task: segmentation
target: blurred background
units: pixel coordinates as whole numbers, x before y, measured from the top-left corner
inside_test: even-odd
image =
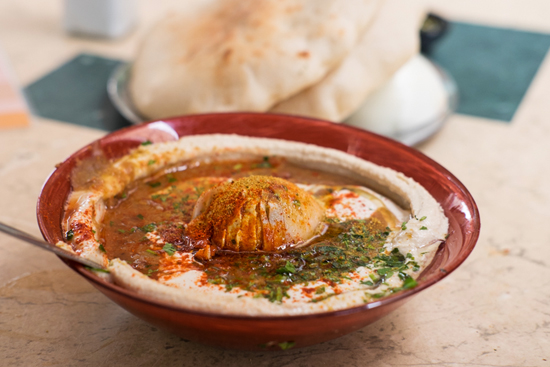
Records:
[[[424,55],[418,58],[410,50],[395,56],[411,62],[396,61],[396,66],[386,67],[388,75],[384,83],[373,83],[363,104],[341,119],[350,124],[390,136],[412,146],[433,135],[453,112],[510,123],[550,46],[549,26],[546,15],[550,13],[550,6],[544,1],[511,1],[465,1],[458,4],[452,1],[409,0],[404,8],[398,1],[388,7],[393,15],[377,35],[379,45],[372,53],[384,53],[391,47],[404,49],[414,47]],[[3,1],[0,5],[0,52],[3,56],[2,73],[14,88],[22,90],[31,115],[110,131],[143,120],[166,116],[140,116],[126,91],[132,63],[137,56],[145,35],[159,22],[174,13],[191,13],[212,0],[168,1],[104,0],[92,2],[85,0],[46,1],[38,6],[33,1]],[[412,26],[406,24],[408,18],[423,17]],[[410,37],[413,32],[421,44],[411,45]],[[311,112],[311,116],[332,120],[329,116]],[[15,103],[12,109],[18,111],[25,106]],[[106,87],[110,81],[112,85],[110,96]],[[400,34],[394,30],[409,26]],[[209,112],[207,108],[196,112]],[[298,112],[308,115],[308,110]],[[375,16],[383,16],[379,10]]]

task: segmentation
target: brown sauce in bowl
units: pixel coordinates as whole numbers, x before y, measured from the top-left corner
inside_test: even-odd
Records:
[[[192,218],[194,205],[203,192],[230,178],[234,179],[251,175],[275,176],[295,183],[306,184],[318,184],[338,186],[360,184],[349,178],[298,166],[277,157],[250,157],[246,159],[215,161],[200,161],[186,162],[167,168],[150,177],[133,182],[121,193],[106,201],[107,209],[99,235],[102,248],[110,259],[118,258],[126,261],[134,268],[154,279],[180,274],[188,270],[199,270],[205,272],[200,282],[220,285],[230,292],[234,287],[280,302],[292,285],[299,283],[307,284],[321,279],[328,284],[337,284],[356,268],[376,260],[389,232],[387,214],[378,209],[369,219],[342,221],[327,219],[327,230],[306,246],[273,252],[244,252],[218,251],[216,255],[207,261],[196,258],[192,261],[182,261],[182,257],[171,257],[176,252],[194,254],[197,250],[186,237],[185,228]],[[313,289],[307,292],[312,300],[322,299],[324,289]]]

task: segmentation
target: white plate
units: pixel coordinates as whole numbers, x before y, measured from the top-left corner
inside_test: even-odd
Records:
[[[413,145],[417,144],[433,135],[443,124],[449,115],[453,113],[456,108],[458,99],[456,84],[448,74],[440,67],[425,57],[419,54],[412,58],[396,72],[388,82],[373,93],[366,100],[344,123],[393,138],[407,145]]]
[[[130,77],[131,67],[131,63],[124,63],[115,68],[111,74],[107,83],[107,89],[108,95],[111,101],[120,114],[133,124],[139,124],[148,120],[141,116],[133,104],[128,91],[128,84]]]

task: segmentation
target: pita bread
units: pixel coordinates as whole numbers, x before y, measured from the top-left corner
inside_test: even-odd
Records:
[[[414,55],[419,51],[419,30],[425,15],[424,9],[407,0],[387,0],[383,5],[372,24],[357,46],[341,65],[329,73],[323,80],[309,88],[279,103],[270,110],[273,112],[309,116],[339,122],[343,120],[359,108],[368,96],[388,81],[394,73]]]
[[[147,118],[159,118],[175,115],[206,112],[247,110],[252,111],[266,111],[276,103],[319,81],[345,58],[361,38],[375,12],[379,0],[220,0],[208,7],[202,7],[197,12],[173,15],[161,21],[145,39],[134,65],[130,82],[130,93],[135,106]]]

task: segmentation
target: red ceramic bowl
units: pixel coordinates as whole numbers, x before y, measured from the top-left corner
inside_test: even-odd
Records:
[[[442,206],[450,222],[449,237],[440,247],[431,265],[420,276],[417,287],[365,305],[343,310],[303,316],[277,317],[262,317],[230,316],[204,312],[199,312],[164,304],[102,280],[77,263],[63,260],[75,271],[108,297],[130,312],[148,322],[190,340],[213,345],[241,349],[280,349],[279,343],[293,342],[295,347],[301,347],[333,339],[359,329],[382,317],[403,304],[407,299],[446,277],[464,261],[473,249],[479,234],[480,226],[478,210],[472,197],[460,181],[444,168],[418,151],[386,138],[354,128],[328,122],[298,117],[268,114],[244,113],[229,113],[178,117],[131,127],[110,134],[78,151],[57,167],[45,183],[37,205],[38,224],[44,237],[51,244],[63,239],[61,224],[65,202],[71,190],[70,175],[76,162],[90,156],[94,149],[100,149],[110,158],[120,157],[146,140],[154,142],[171,141],[187,135],[214,133],[233,133],[250,136],[276,138],[308,143],[340,150],[404,173],[424,186]]]

